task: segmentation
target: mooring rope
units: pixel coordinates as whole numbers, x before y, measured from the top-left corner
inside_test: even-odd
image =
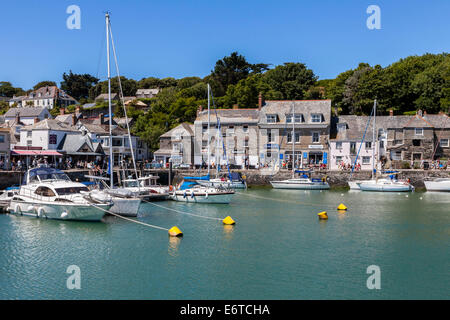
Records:
[[[213,217],[209,217],[195,214],[187,212],[185,212],[170,208],[164,206],[158,205],[152,202],[145,200],[141,200],[145,202],[151,204],[160,208],[169,210],[182,214],[184,214],[200,218],[222,221],[224,219]]]
[[[148,224],[143,222],[128,218],[104,209],[94,205],[92,204],[90,205],[100,210],[122,219],[126,220],[139,224],[150,227],[162,230],[169,231],[169,229],[162,227],[157,226]]]

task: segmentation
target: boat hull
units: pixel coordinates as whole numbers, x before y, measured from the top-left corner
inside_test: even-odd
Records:
[[[48,203],[40,202],[35,200],[31,201],[23,201],[11,200],[9,207],[12,214],[21,215],[51,219],[60,220],[92,221],[101,221],[106,211],[110,209],[111,205],[107,204],[98,204],[92,205],[86,204],[86,205],[62,203]]]
[[[306,190],[327,190],[331,188],[327,182],[307,182],[303,183],[301,182],[277,181],[271,181],[270,183],[274,189],[285,189]]]
[[[433,191],[446,192],[450,192],[450,180],[446,181],[425,181],[424,183],[427,191]]]
[[[111,201],[112,199],[113,204],[109,211],[113,213],[125,216],[133,217],[137,217],[139,209],[141,203],[141,199],[139,198],[124,198],[112,197]]]
[[[245,189],[247,185],[243,182],[239,181],[231,181],[233,182],[225,181],[197,181],[198,184],[203,186],[210,187],[214,187],[219,188],[219,187],[231,189]]]
[[[411,185],[393,184],[386,184],[366,183],[360,183],[359,186],[362,191],[383,192],[409,192],[413,190],[412,186]]]
[[[231,202],[234,192],[213,193],[209,194],[202,193],[198,193],[190,194],[192,193],[174,192],[170,197],[172,200],[181,202],[194,203],[222,204],[227,204]]]

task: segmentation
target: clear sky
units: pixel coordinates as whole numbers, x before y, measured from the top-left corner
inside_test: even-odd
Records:
[[[104,12],[110,10],[112,27],[122,75],[138,80],[147,76],[165,77],[206,76],[213,69],[215,62],[234,51],[238,51],[252,63],[262,62],[277,65],[286,62],[303,62],[322,79],[333,78],[341,72],[356,67],[360,61],[386,66],[402,57],[432,53],[450,52],[450,0],[294,0],[229,0],[223,1],[207,0],[109,0],[28,0],[0,0],[0,81],[10,81],[16,86],[28,89],[41,80],[53,80],[59,85],[63,72],[89,73],[104,80],[106,74],[104,40],[105,35]],[[81,30],[69,30],[66,26],[67,15],[66,8],[73,3],[81,8]],[[378,5],[381,9],[381,30],[369,30],[366,26],[367,15],[366,10],[369,5]]]

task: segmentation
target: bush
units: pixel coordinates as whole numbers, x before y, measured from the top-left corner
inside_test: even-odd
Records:
[[[404,161],[403,163],[402,161],[402,169],[411,169],[411,166],[409,162]]]

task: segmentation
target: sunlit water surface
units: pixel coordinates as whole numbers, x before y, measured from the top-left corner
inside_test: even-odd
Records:
[[[233,227],[224,227],[220,221],[184,215],[146,203],[141,206],[139,221],[167,228],[177,225],[184,233],[184,238],[169,238],[166,231],[146,227],[112,217],[101,223],[63,222],[0,214],[0,299],[429,299],[450,299],[450,194],[432,193],[391,194],[338,191],[301,191],[260,188],[237,193],[230,205],[185,204],[174,202],[157,202],[161,206],[205,216],[223,218],[229,215],[238,223]],[[71,265],[78,265],[81,271],[81,290],[69,290],[66,285],[67,269]],[[381,271],[381,290],[369,290],[365,284],[369,275],[366,271],[369,265],[378,265]],[[317,212],[328,211],[329,220],[319,222]],[[350,209],[344,213],[337,213],[336,206],[342,202]]]

